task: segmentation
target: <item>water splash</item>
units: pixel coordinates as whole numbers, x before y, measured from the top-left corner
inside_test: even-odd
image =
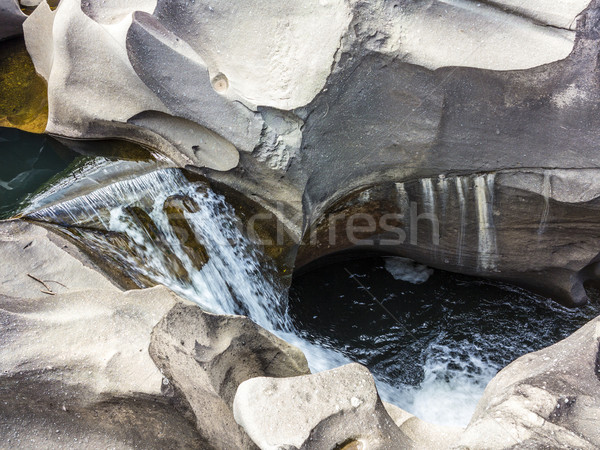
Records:
[[[313,371],[330,369],[350,362],[347,358],[327,347],[310,341],[293,327],[287,311],[286,295],[277,282],[274,267],[251,240],[246,237],[232,207],[227,204],[224,198],[199,183],[190,183],[179,169],[162,169],[134,178],[116,182],[87,194],[29,213],[28,218],[63,225],[63,231],[109,258],[124,271],[135,276],[142,288],[145,280],[165,285],[175,292],[199,305],[204,309],[219,314],[245,314],[256,323],[303,350]],[[174,203],[185,220],[184,225],[175,223],[165,209]],[[208,257],[199,262],[185,245],[186,241],[191,242]]]
[[[477,401],[482,395],[488,383],[502,367],[484,358],[481,350],[472,342],[465,340],[450,346],[443,342],[445,335],[442,333],[423,350],[423,354],[425,361],[423,367],[424,376],[420,384],[407,390],[400,407],[412,413],[423,420],[434,423],[441,423],[451,426],[465,426],[470,420]]]

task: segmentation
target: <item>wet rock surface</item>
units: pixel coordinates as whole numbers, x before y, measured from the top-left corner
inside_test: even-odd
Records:
[[[301,352],[257,326],[245,317],[211,315],[162,286],[149,289],[123,291],[97,270],[93,262],[68,241],[40,226],[16,220],[0,223],[0,249],[10,263],[0,266],[0,322],[3,328],[0,350],[0,408],[3,419],[0,429],[1,441],[19,448],[34,447],[70,448],[74,446],[124,448],[222,448],[226,444],[238,448],[256,448],[233,421],[231,405],[238,383],[255,376],[294,376],[308,373],[307,363]]]
[[[299,268],[322,256],[355,248],[382,250],[411,258],[432,267],[512,282],[551,297],[568,306],[580,305],[589,300],[584,288],[585,283],[597,283],[596,266],[598,234],[599,227],[597,169],[544,170],[524,169],[472,175],[452,175],[386,183],[351,194],[330,207],[320,220],[315,223],[299,250],[296,262]]]

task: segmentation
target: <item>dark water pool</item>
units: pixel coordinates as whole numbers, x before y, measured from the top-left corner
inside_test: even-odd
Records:
[[[346,356],[369,367],[379,381],[383,396],[425,420],[443,424],[466,425],[488,381],[502,368],[521,355],[550,345],[566,337],[600,313],[598,299],[580,309],[566,309],[547,299],[514,287],[435,270],[425,282],[417,285],[399,278],[422,281],[425,268],[380,256],[331,264],[295,278],[290,295],[290,312],[296,327],[310,339],[319,341],[322,345],[340,350]]]
[[[6,219],[19,210],[25,199],[48,181],[55,175],[66,169],[76,156],[74,152],[70,151],[50,137],[29,133],[14,129],[0,127],[0,153],[2,157],[2,164],[0,164],[0,219]]]

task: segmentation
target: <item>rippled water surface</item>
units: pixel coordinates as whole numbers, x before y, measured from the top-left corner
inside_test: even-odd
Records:
[[[435,270],[426,281],[416,284],[398,278],[397,271],[390,271],[390,259],[381,256],[331,264],[300,276],[294,280],[290,300],[291,317],[295,326],[304,335],[320,342],[323,346],[337,349],[350,359],[367,365],[378,379],[383,396],[422,419],[441,424],[463,426],[467,424],[486,385],[499,370],[521,355],[550,345],[566,337],[600,313],[597,300],[582,308],[575,310],[564,308],[547,299],[514,287]],[[402,278],[422,282],[423,268],[408,264]]]
[[[34,192],[55,175],[63,170],[72,162],[75,157],[74,153],[66,149],[57,142],[46,136],[23,132],[15,129],[5,128],[0,127],[0,153],[2,157],[2,164],[0,164],[0,219],[6,218],[16,211],[29,195]]]

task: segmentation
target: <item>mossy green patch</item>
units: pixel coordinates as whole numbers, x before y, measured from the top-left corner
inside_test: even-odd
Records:
[[[41,133],[45,130],[48,118],[47,85],[44,79],[36,73],[33,63],[26,49],[25,44],[22,38],[0,42],[0,126],[16,128],[33,133]]]

